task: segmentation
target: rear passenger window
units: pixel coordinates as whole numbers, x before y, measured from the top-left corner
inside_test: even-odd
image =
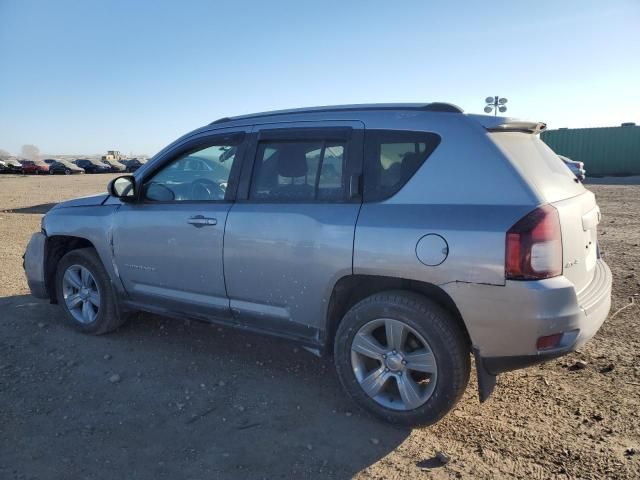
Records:
[[[379,201],[390,197],[399,191],[415,173],[440,143],[440,138],[437,134],[425,132],[374,130],[367,130],[365,138],[364,195],[364,201]]]
[[[291,202],[338,201],[344,199],[345,142],[315,140],[303,141],[264,141],[259,143],[250,197],[257,200]]]

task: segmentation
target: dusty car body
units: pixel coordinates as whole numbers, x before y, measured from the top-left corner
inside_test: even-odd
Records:
[[[58,174],[70,175],[73,174],[81,174],[86,173],[84,169],[68,161],[64,160],[58,160],[49,164],[49,174],[53,175]]]
[[[97,160],[91,159],[76,159],[73,163],[84,170],[87,174],[107,173],[111,173],[111,167]]]
[[[109,193],[60,203],[43,218],[42,231],[34,235],[25,254],[25,270],[33,295],[60,303],[71,323],[85,333],[103,333],[119,326],[126,311],[141,310],[222,323],[293,339],[317,354],[333,354],[341,384],[362,407],[391,422],[413,425],[432,424],[453,408],[468,383],[471,354],[475,355],[481,401],[491,395],[497,374],[554,358],[579,348],[594,335],[609,313],[612,277],[596,246],[600,213],[593,194],[582,186],[537,136],[545,124],[489,116],[467,115],[448,103],[355,105],[282,111],[220,119],[176,140],[133,174],[112,180]]]
[[[5,159],[0,161],[0,172],[6,173],[21,174],[23,173],[23,168],[21,164],[18,160],[12,159]]]
[[[111,159],[103,159],[102,162],[103,163],[109,166],[111,170],[111,172],[118,173],[127,171],[126,170],[126,165],[117,160]]]
[[[132,158],[132,159],[123,160],[122,163],[126,164],[126,171],[130,173],[132,173],[139,169],[140,167],[146,163],[145,159]]]
[[[49,172],[49,165],[43,161],[37,160],[25,160],[19,160],[23,168],[23,172],[27,174],[45,174]]]

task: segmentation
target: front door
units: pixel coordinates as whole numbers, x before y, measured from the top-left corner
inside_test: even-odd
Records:
[[[201,136],[179,147],[140,181],[140,202],[123,204],[116,213],[113,235],[114,258],[121,279],[132,301],[163,310],[219,319],[231,318],[228,299],[225,288],[223,268],[223,241],[225,224],[236,190],[245,135],[243,131],[222,134]]]
[[[226,229],[224,258],[226,282],[232,311],[239,322],[253,329],[268,330],[316,343],[322,331],[333,286],[341,277],[352,274],[352,260],[355,225],[361,203],[359,180],[362,164],[362,149],[363,125],[359,122],[309,122],[272,124],[255,127],[248,151],[237,201],[230,211]]]

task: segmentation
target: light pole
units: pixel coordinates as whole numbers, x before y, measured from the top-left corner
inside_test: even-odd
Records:
[[[502,113],[506,112],[507,108],[505,104],[508,102],[507,98],[496,96],[491,97],[486,97],[485,101],[486,105],[484,108],[484,113],[491,113],[491,111],[494,111],[494,116],[496,116],[498,111]]]

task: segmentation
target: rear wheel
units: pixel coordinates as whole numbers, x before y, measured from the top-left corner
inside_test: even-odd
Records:
[[[84,248],[69,252],[59,261],[56,273],[56,291],[58,303],[63,309],[68,322],[76,329],[83,332],[96,335],[106,333],[119,327],[124,321],[124,317],[119,314],[114,293],[107,274],[94,248]]]
[[[434,424],[453,408],[462,395],[468,382],[470,369],[469,348],[465,337],[450,314],[435,303],[420,295],[411,292],[391,291],[373,295],[355,305],[343,318],[336,335],[334,352],[337,371],[342,385],[358,404],[377,416],[393,423],[411,426]]]

